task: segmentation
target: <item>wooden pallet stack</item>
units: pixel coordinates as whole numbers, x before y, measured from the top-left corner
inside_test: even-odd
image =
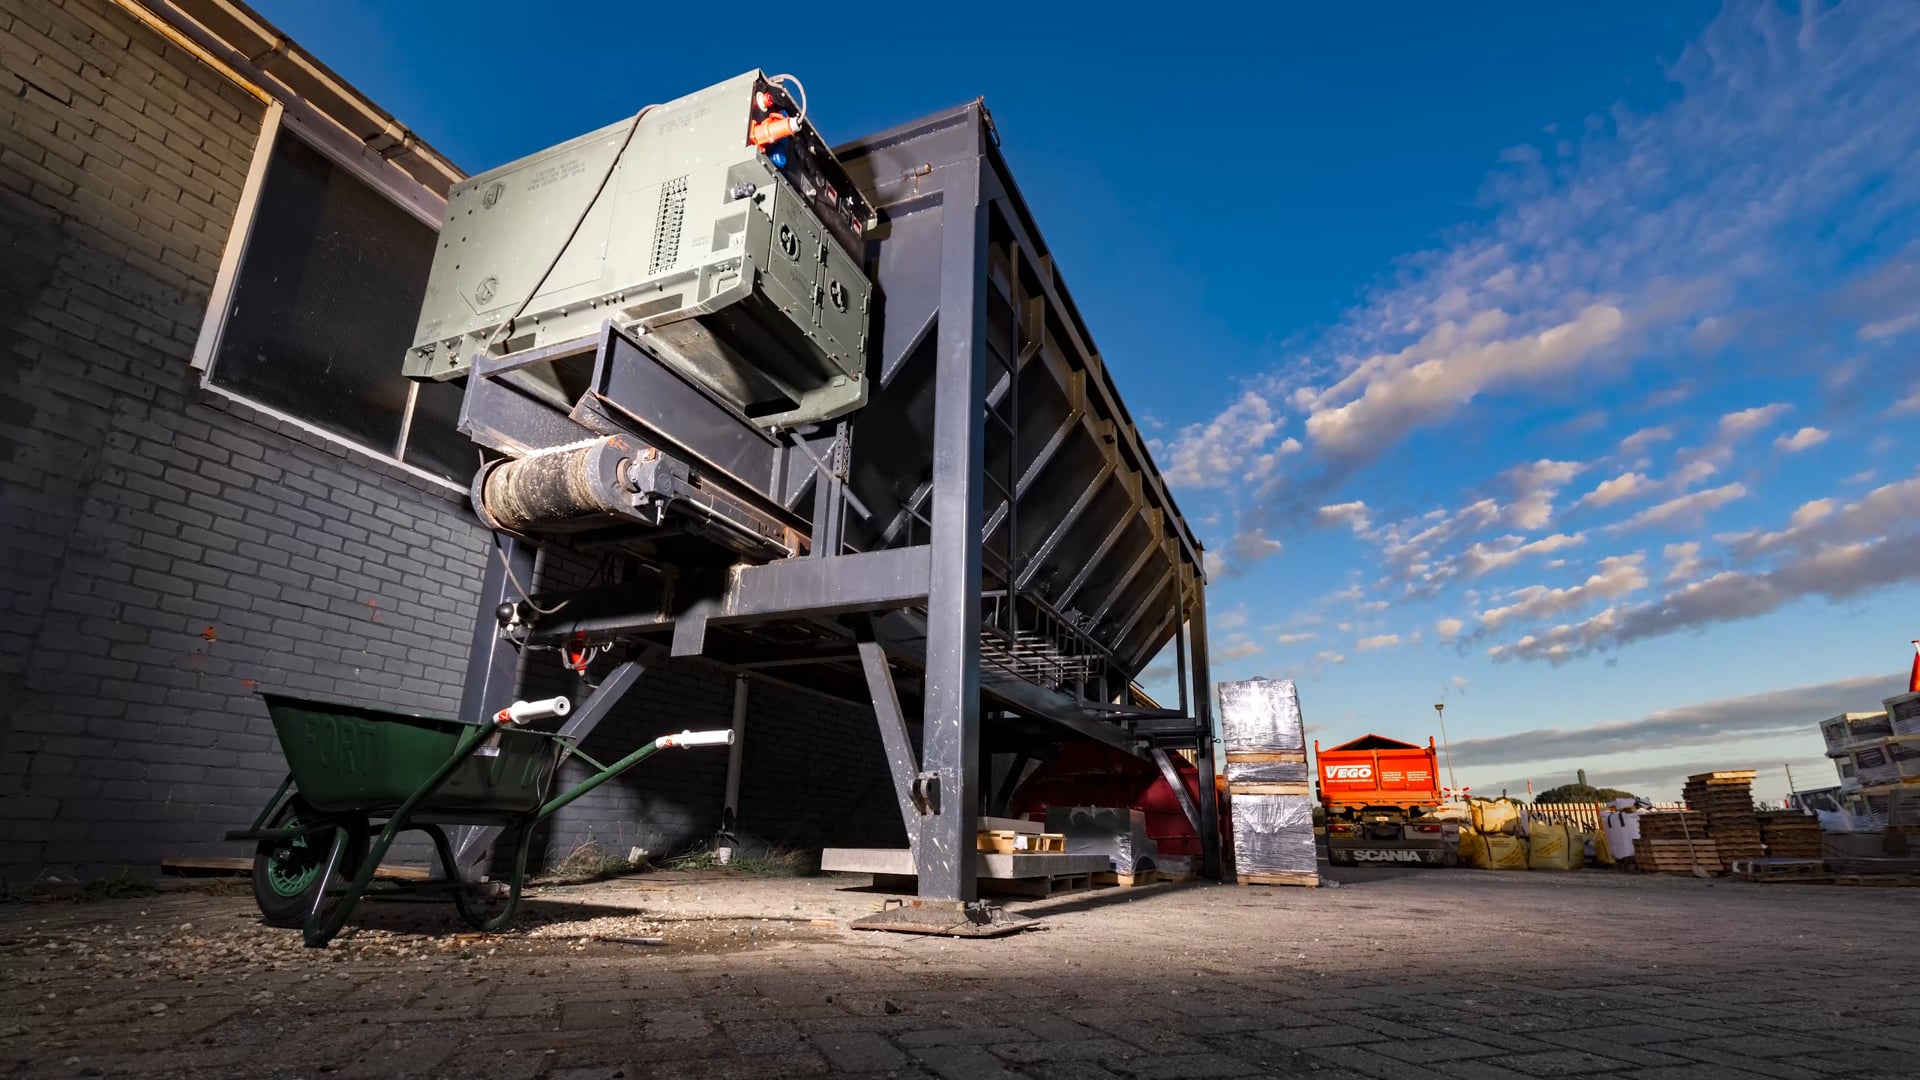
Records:
[[[1758,812],[1756,816],[1761,837],[1768,859],[1822,859],[1824,852],[1823,835],[1817,818],[1798,810]]]
[[[1294,681],[1256,679],[1219,685],[1219,694],[1237,878],[1240,884],[1319,886],[1312,819],[1312,797],[1307,768],[1303,722]]]
[[[1001,854],[1054,853],[1066,852],[1065,835],[1045,832],[1041,824],[1020,819],[982,817],[977,835],[977,851]]]
[[[1764,854],[1759,826],[1752,800],[1751,785],[1757,774],[1750,770],[1699,773],[1689,778],[1682,793],[1689,808],[1705,815],[1707,836],[1714,841],[1719,858],[1724,862],[1761,858]]]
[[[1635,867],[1643,872],[1669,872],[1688,873],[1696,867],[1715,873],[1725,869],[1716,843],[1706,835],[1706,816],[1695,810],[1643,813],[1638,815],[1639,835],[1633,846]]]

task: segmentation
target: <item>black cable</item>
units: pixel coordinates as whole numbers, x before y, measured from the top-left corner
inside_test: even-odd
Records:
[[[510,317],[494,329],[480,349],[483,354],[488,352],[504,331],[509,339],[517,322],[538,295],[562,258],[570,248],[585,220],[601,197],[630,145],[643,118],[658,105],[650,104],[638,112],[633,119],[619,148],[615,153],[593,194],[576,219],[566,238],[532,288]]]

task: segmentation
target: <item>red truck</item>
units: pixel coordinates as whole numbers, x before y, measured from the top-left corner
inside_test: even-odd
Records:
[[[1425,747],[1371,734],[1324,750],[1315,742],[1319,798],[1325,815],[1329,862],[1338,865],[1389,863],[1451,866],[1456,859],[1441,822],[1431,817],[1443,801],[1438,779],[1437,756],[1432,738]]]

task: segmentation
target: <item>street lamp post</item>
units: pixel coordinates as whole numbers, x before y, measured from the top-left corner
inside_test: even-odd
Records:
[[[1452,766],[1450,748],[1444,723],[1444,703],[1436,703],[1434,706],[1441,731],[1443,752],[1445,753],[1449,780],[1449,787],[1457,794],[1459,790]]]

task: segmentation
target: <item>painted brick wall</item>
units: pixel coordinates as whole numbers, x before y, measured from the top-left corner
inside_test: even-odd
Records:
[[[52,864],[85,874],[187,854],[244,854],[214,838],[249,821],[285,768],[255,690],[270,689],[438,713],[454,712],[483,551],[482,538],[457,494],[201,388],[189,361],[258,132],[262,105],[106,0],[0,0],[0,504],[0,871],[16,881]],[[771,840],[794,843],[899,841],[872,714],[793,691],[755,688],[741,826]],[[666,851],[705,838],[718,823],[725,752],[671,755],[579,802],[555,825],[549,847],[563,852],[586,837]],[[731,675],[684,663],[649,674],[626,708],[598,731],[588,749],[612,756],[647,734],[729,722]]]

